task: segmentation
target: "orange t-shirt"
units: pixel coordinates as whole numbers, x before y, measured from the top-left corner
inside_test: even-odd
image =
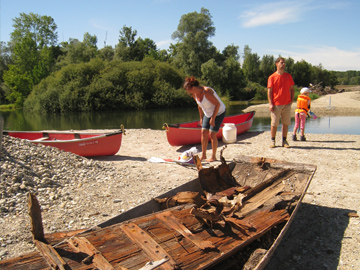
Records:
[[[290,87],[295,84],[291,75],[290,74],[285,72],[281,75],[276,72],[273,73],[273,74],[269,76],[268,80],[268,84],[267,86],[268,88],[272,88],[273,92],[273,101],[276,106],[288,104],[292,102],[291,98]]]

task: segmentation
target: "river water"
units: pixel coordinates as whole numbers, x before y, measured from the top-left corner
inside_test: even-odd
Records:
[[[164,123],[171,124],[192,121],[199,118],[197,108],[190,108],[157,109],[142,111],[100,112],[82,113],[54,114],[25,113],[21,110],[13,111],[0,111],[0,115],[4,118],[4,130],[22,130],[26,131],[49,130],[64,130],[103,129],[118,129],[122,123],[126,129],[136,129],[147,128],[161,130]],[[334,116],[332,117],[320,117],[316,119],[308,118],[306,124],[305,133],[326,134],[347,134],[360,135],[360,117],[356,116],[352,117],[348,116]],[[252,127],[249,131],[270,131],[270,117],[264,117],[260,118],[255,116]],[[237,105],[227,106],[227,115],[239,114],[247,106]],[[289,132],[292,132],[294,124],[294,118],[292,124],[289,128]]]

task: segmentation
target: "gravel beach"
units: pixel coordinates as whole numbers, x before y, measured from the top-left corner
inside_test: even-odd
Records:
[[[169,145],[166,138],[166,131],[145,129],[131,129],[126,131],[120,151],[115,156],[92,158],[85,158],[46,147],[33,145],[27,142],[4,136],[0,161],[0,259],[10,258],[34,250],[32,242],[27,207],[26,195],[28,191],[35,192],[41,205],[45,233],[91,227],[167,191],[197,177],[197,172],[195,168],[166,163],[152,163],[147,160],[152,157],[177,159],[183,151],[187,150],[192,146],[174,147]],[[269,149],[270,131],[265,132],[248,132],[239,136],[236,143],[228,145],[224,152],[224,156],[227,162],[240,155],[271,158],[299,163],[315,164],[317,169],[301,206],[294,221],[266,269],[360,269],[360,221],[359,217],[349,217],[349,212],[360,213],[360,135],[320,134],[306,134],[307,142],[293,142],[289,140],[291,148],[287,149],[280,147],[281,139],[277,137],[277,147]],[[333,106],[331,113],[336,109],[338,115],[360,115],[360,91],[336,94],[331,98]],[[329,95],[313,101],[313,111],[319,116],[326,115]],[[260,113],[265,105],[258,105],[247,108]],[[225,145],[219,141],[219,150]],[[213,162],[214,167],[220,162]],[[208,156],[212,149],[208,148]],[[195,145],[199,150],[201,145]]]

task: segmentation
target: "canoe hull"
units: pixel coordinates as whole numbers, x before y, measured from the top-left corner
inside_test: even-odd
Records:
[[[199,125],[199,121],[193,121],[185,123],[178,124],[166,125],[166,132],[168,141],[170,145],[175,146],[188,145],[193,144],[197,144],[201,143],[201,126]],[[252,112],[245,113],[237,115],[229,116],[225,117],[222,126],[221,126],[216,138],[221,139],[223,134],[222,130],[225,123],[234,123],[236,127],[237,131],[237,135],[247,132],[251,127],[253,122],[253,118],[256,112],[252,111]]]
[[[26,139],[35,144],[41,144],[45,146],[51,146],[67,152],[71,152],[78,155],[86,157],[97,156],[107,156],[116,154],[120,150],[122,139],[122,131],[111,133],[96,133],[76,132],[78,133],[70,132],[46,132],[38,131],[40,132],[32,131],[4,131],[3,134],[22,139]]]

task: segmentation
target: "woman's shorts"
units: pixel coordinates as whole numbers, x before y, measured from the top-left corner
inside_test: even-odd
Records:
[[[287,125],[287,126],[291,125],[291,107],[292,103],[285,105],[274,106],[274,110],[275,111],[271,112],[271,126],[275,126],[275,127],[279,126],[280,122],[280,118],[283,125]]]
[[[225,117],[225,110],[223,113],[217,116],[216,115],[215,122],[215,126],[210,126],[210,118],[204,115],[204,117],[202,121],[202,129],[205,130],[210,130],[210,132],[218,132],[223,121]]]

